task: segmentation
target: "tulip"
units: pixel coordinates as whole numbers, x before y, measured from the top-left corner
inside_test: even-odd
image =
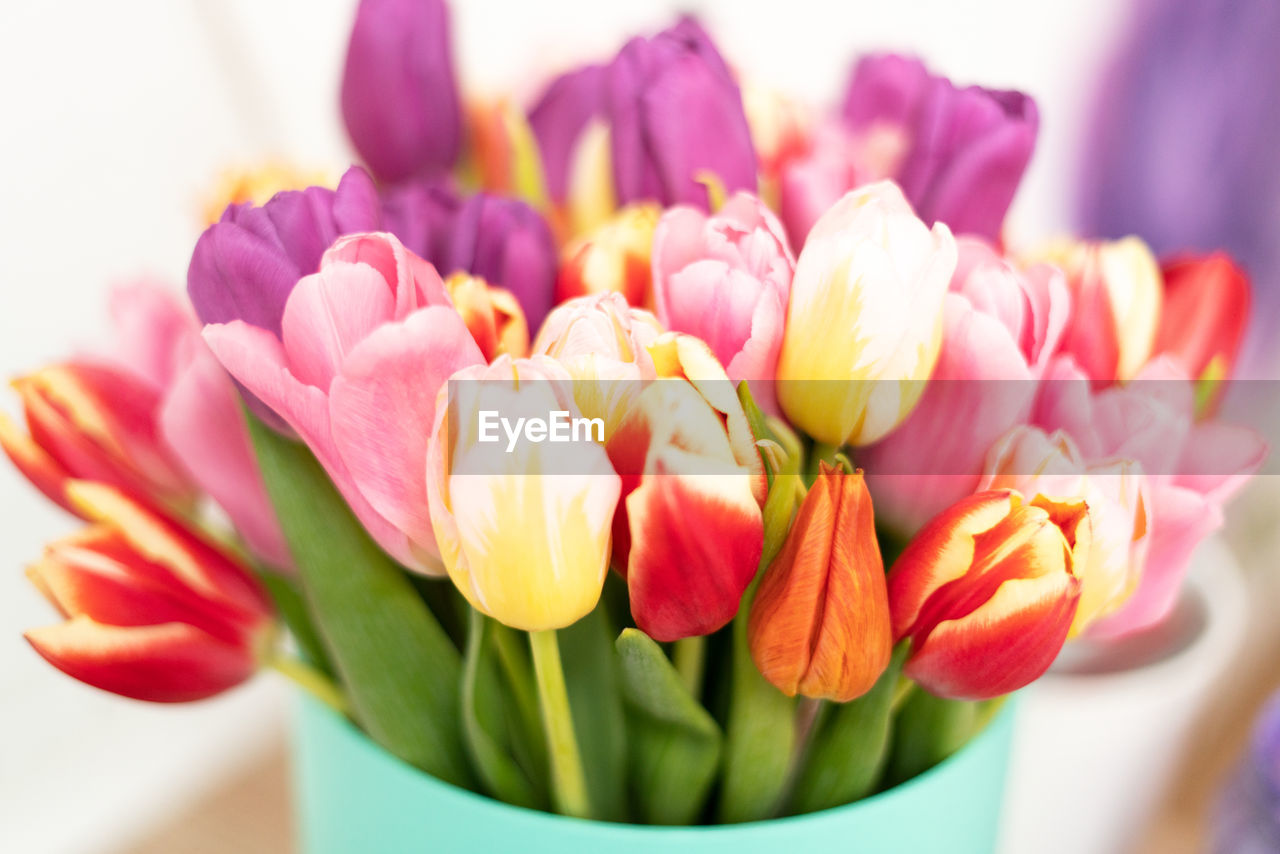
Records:
[[[445,288],[451,300],[466,324],[485,361],[490,361],[500,354],[507,354],[516,357],[523,357],[529,349],[529,330],[519,303],[509,291],[488,285],[483,279],[463,273],[454,273],[444,280]]]
[[[1144,0],[1126,5],[1130,13],[1103,75],[1099,73],[1079,139],[1083,144],[1080,172],[1069,181],[1076,190],[1076,221],[1082,234],[1101,238],[1138,233],[1159,253],[1226,250],[1258,284],[1254,323],[1241,362],[1258,378],[1274,378],[1279,354],[1273,333],[1280,304],[1280,254],[1276,250],[1276,223],[1280,221],[1280,160],[1274,155],[1280,144],[1280,68],[1270,34],[1280,31],[1280,6],[1270,0]]]
[[[757,198],[741,192],[735,195],[711,218],[687,205],[670,209],[658,225],[653,244],[653,280],[658,319],[670,330],[691,334],[707,342],[732,381],[750,380],[756,400],[766,412],[778,413],[773,385],[795,260],[778,220]]]
[[[479,100],[469,105],[467,112],[470,149],[464,169],[473,170],[482,189],[490,193],[511,195],[523,199],[540,208],[546,206],[547,194],[537,140],[525,117],[506,98],[494,100]]]
[[[638,626],[656,640],[668,641],[715,632],[732,620],[744,590],[754,577],[763,547],[763,504],[766,489],[763,468],[748,422],[732,386],[705,344],[688,336],[666,334],[649,346],[660,380],[647,386],[616,430],[607,433],[606,447],[615,470],[622,476],[622,501],[613,522],[613,563],[627,578],[633,616]]]
[[[449,181],[423,179],[407,181],[385,190],[381,195],[383,228],[398,238],[410,252],[441,268],[446,261],[458,213],[464,201]]]
[[[202,323],[224,323],[239,319],[278,335],[286,301],[300,278],[316,271],[323,253],[340,235],[377,229],[381,219],[376,190],[365,172],[354,166],[345,173],[336,190],[317,187],[278,193],[262,207],[249,204],[228,206],[220,221],[207,228],[196,243],[188,271],[188,294]]]
[[[796,264],[778,364],[777,400],[790,421],[813,437],[831,444],[868,444],[884,436],[911,412],[936,362],[942,335],[943,304],[948,282],[956,266],[957,248],[949,230],[941,222],[930,229],[914,215],[898,187],[885,181],[847,194],[817,222]]]
[[[1223,525],[1223,506],[1260,467],[1267,454],[1267,443],[1253,430],[1214,421],[1195,421],[1194,389],[1188,376],[1171,357],[1161,356],[1149,364],[1127,384],[1094,389],[1087,375],[1067,357],[1052,364],[1033,414],[1033,422],[1047,430],[1060,430],[1072,437],[1086,464],[1129,459],[1140,465],[1148,483],[1147,526],[1149,543],[1138,586],[1125,605],[1090,628],[1097,637],[1118,637],[1155,625],[1173,611],[1193,550],[1204,538]]]
[[[601,225],[571,242],[565,247],[556,287],[556,301],[560,302],[584,295],[611,292],[621,293],[632,306],[652,305],[651,252],[661,210],[653,203],[636,203],[623,208]]]
[[[976,489],[1014,489],[1025,495],[1044,495],[1058,501],[1083,501],[1087,505],[1092,536],[1088,559],[1074,571],[1080,582],[1080,598],[1070,635],[1075,637],[1124,605],[1140,582],[1150,542],[1148,517],[1151,500],[1149,485],[1139,462],[1125,459],[1108,460],[1087,464],[1071,437],[1059,430],[1050,435],[1039,428],[1023,425],[1013,429],[990,449],[986,471]]]
[[[425,173],[440,173],[450,169],[458,156],[462,133],[462,118],[458,91],[455,83],[447,7],[443,0],[360,0],[350,38],[341,87],[342,117],[355,148],[380,181],[394,182]]]
[[[97,523],[80,534],[49,545],[42,559],[28,573],[34,584],[67,619],[64,623],[27,632],[25,637],[41,656],[63,672],[92,686],[135,699],[159,702],[182,702],[206,698],[234,687],[251,677],[271,635],[270,603],[248,570],[171,518],[103,483],[75,482],[66,492],[81,514]]]
[[[242,321],[205,326],[205,339],[229,373],[289,425],[305,441],[370,534],[391,555],[412,569],[433,574],[442,571],[428,510],[424,477],[429,426],[434,422],[437,390],[455,370],[482,362],[482,355],[462,318],[450,303],[443,283],[431,265],[408,252],[392,235],[373,233],[342,237],[325,253],[318,272],[302,279],[287,300],[280,336]]]
[[[1161,315],[1153,353],[1171,357],[1191,378],[1215,383],[1231,377],[1249,316],[1250,295],[1248,277],[1225,253],[1219,252],[1204,256],[1180,256],[1163,263],[1161,272],[1164,285]],[[1216,387],[1211,390],[1210,409],[1220,396]]]
[[[871,499],[860,472],[848,474],[820,462],[820,473],[800,508],[783,548],[763,575],[751,607],[748,632],[751,655],[761,673],[783,693],[847,702],[868,692],[889,664],[892,644],[889,608],[883,564],[877,542]]]
[[[598,601],[608,566],[611,519],[618,501],[620,483],[601,445],[593,442],[552,443],[522,440],[507,454],[502,446],[481,442],[480,413],[488,409],[506,418],[545,418],[557,411],[581,417],[572,399],[569,372],[546,356],[515,360],[503,355],[494,362],[457,371],[440,393],[427,464],[427,491],[442,558],[450,578],[474,608],[507,625],[531,632],[567,627],[591,611]]]
[[[625,45],[609,67],[606,82],[607,117],[610,129],[613,176],[618,199],[622,202],[651,198],[667,205],[681,203],[707,207],[707,188],[699,182],[700,173],[711,173],[728,190],[756,190],[757,161],[738,86],[707,33],[691,18],[683,18],[673,27],[651,38],[634,38]]]
[[[975,490],[989,447],[1016,425],[1028,421],[1038,380],[1058,346],[1069,310],[1069,296],[1060,271],[1046,265],[1036,265],[1024,271],[1017,270],[980,239],[963,237],[957,241],[959,262],[945,301],[943,339],[938,362],[918,406],[898,429],[859,457],[870,473],[867,481],[876,500],[878,522],[910,534],[931,517]]]
[[[777,90],[757,85],[743,85],[744,109],[759,162],[759,171],[766,186],[776,190],[783,166],[794,158],[802,156],[811,144],[813,117],[808,107]],[[776,198],[762,189],[761,195],[772,203]]]
[[[855,135],[839,122],[827,121],[817,126],[807,147],[779,165],[779,214],[793,245],[801,247],[816,221],[848,191],[865,184],[892,177],[899,165],[905,144],[898,134],[878,127],[864,137]]]
[[[1072,625],[1080,592],[1076,569],[1087,562],[1091,538],[1087,508],[1083,502],[1057,502],[1039,495],[1029,501],[1013,490],[991,490],[968,497],[932,519],[907,546],[890,571],[887,584],[895,640],[911,641],[904,673],[936,696],[970,700],[989,699],[1017,690],[1041,676],[1057,656]]]
[[[204,208],[203,222],[206,227],[218,221],[228,206],[238,206],[246,204],[262,205],[278,192],[299,189],[314,185],[323,185],[331,180],[331,176],[321,171],[303,169],[288,162],[272,160],[248,168],[230,169],[219,176],[216,188]]]
[[[29,435],[0,415],[0,445],[17,467],[45,496],[72,512],[76,512],[66,494],[67,484],[75,478],[106,483],[129,494],[184,511],[192,508],[198,493],[188,473],[163,440],[158,416],[162,401],[160,390],[129,371],[107,364],[83,360],[44,368],[12,382],[22,402]]]
[[[1143,366],[1152,354],[1161,311],[1162,284],[1160,270],[1149,248],[1135,236],[1118,241],[1070,244],[1051,248],[1044,252],[1045,259],[1060,266],[1065,272],[1073,306],[1061,348],[1063,353],[1071,356],[1092,380],[1104,383],[1131,379]]]
[[[465,271],[513,293],[519,302],[531,327],[538,328],[551,308],[555,286],[557,259],[552,235],[545,220],[524,201],[479,193],[465,200],[457,212],[445,250],[437,263],[446,272]]]
[[[592,120],[604,114],[607,70],[605,66],[592,64],[564,74],[552,81],[528,114],[529,124],[538,143],[548,191],[554,201],[563,203],[569,195],[571,174],[585,132]]]

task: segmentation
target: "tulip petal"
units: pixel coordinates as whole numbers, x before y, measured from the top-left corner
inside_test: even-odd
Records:
[[[282,340],[291,374],[302,382],[325,391],[339,371],[347,352],[376,328],[394,316],[395,296],[387,285],[390,281],[371,265],[333,261],[324,265],[319,273],[305,277],[298,282],[285,308]]]
[[[52,501],[72,513],[77,512],[65,496],[65,484],[69,475],[60,465],[12,421],[4,413],[0,413],[0,446],[19,471],[42,493]]]
[[[76,679],[104,690],[136,699],[157,702],[182,702],[204,699],[235,686],[252,676],[256,666],[245,650],[219,640],[192,625],[175,623],[138,627],[105,626],[85,616],[78,616],[65,623],[26,632],[25,637],[35,650],[52,665]]]

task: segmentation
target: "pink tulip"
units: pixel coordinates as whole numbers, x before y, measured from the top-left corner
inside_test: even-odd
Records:
[[[977,238],[958,238],[959,261],[945,301],[943,341],[937,365],[919,404],[905,422],[885,439],[864,451],[858,462],[865,465],[879,520],[907,534],[976,489],[989,447],[1012,427],[1028,420],[1038,380],[1060,340],[1069,309],[1069,297],[1060,271],[1046,265],[1036,265],[1024,271],[1016,270],[987,243]]]
[[[286,303],[280,336],[240,321],[206,326],[204,336],[230,374],[285,420],[309,446],[370,534],[387,552],[411,569],[436,574],[443,572],[428,510],[425,477],[427,445],[440,386],[455,370],[482,363],[481,353],[458,312],[452,307],[437,271],[388,234],[370,233],[341,237],[323,254],[318,272],[300,279]]]
[[[667,329],[694,335],[708,344],[732,381],[750,380],[758,403],[769,413],[778,414],[772,382],[775,373],[795,260],[779,221],[755,196],[738,192],[712,217],[688,205],[671,208],[661,219],[654,237],[653,276],[657,317]]]
[[[1129,384],[1094,390],[1086,374],[1068,357],[1057,359],[1049,370],[1032,418],[1047,430],[1061,429],[1074,439],[1087,462],[1122,459],[1137,461],[1145,472],[1150,498],[1149,529],[1150,544],[1140,584],[1124,607],[1092,629],[1099,636],[1120,636],[1158,623],[1174,606],[1192,553],[1201,540],[1223,525],[1223,505],[1261,465],[1267,452],[1266,443],[1253,430],[1213,421],[1194,421],[1194,390],[1189,377],[1170,357],[1162,356],[1147,364]]]
[[[115,289],[111,296],[110,311],[117,332],[116,351],[119,362],[159,390],[158,424],[162,438],[199,487],[220,505],[252,551],[274,567],[287,567],[292,563],[261,478],[233,384],[200,336],[200,326],[190,308],[166,288],[146,281]]]

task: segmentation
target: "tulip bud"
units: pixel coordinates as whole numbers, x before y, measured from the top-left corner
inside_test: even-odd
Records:
[[[571,378],[561,365],[544,356],[515,360],[501,355],[493,364],[458,370],[441,390],[427,458],[427,493],[436,539],[448,575],[473,607],[509,626],[531,632],[566,627],[591,611],[598,601],[608,566],[611,520],[618,502],[620,482],[601,445],[590,441],[559,444],[526,438],[511,445],[485,442],[480,413],[493,412],[512,423],[521,418],[546,418],[559,411],[570,419],[581,416],[572,398]]]
[[[529,330],[519,303],[509,291],[490,286],[481,278],[462,273],[455,273],[444,280],[445,290],[470,331],[487,363],[503,353],[520,358],[529,351]]]
[[[511,292],[519,302],[531,328],[538,328],[552,306],[557,266],[556,251],[549,226],[539,213],[523,201],[479,193],[467,199],[458,210],[439,267],[445,272],[466,271]]]
[[[606,222],[567,245],[562,254],[563,259],[556,286],[557,302],[585,295],[613,292],[622,294],[631,306],[652,305],[650,260],[655,231],[661,211],[656,205],[649,203],[636,203],[622,208]]]
[[[395,182],[420,174],[449,171],[457,157],[462,137],[461,107],[454,77],[447,5],[441,0],[360,0],[350,38],[341,88],[342,115],[348,132],[358,152],[380,181]]]
[[[188,473],[162,439],[160,417],[162,398],[158,389],[130,372],[112,366],[81,361],[47,367],[13,382],[22,402],[30,436],[0,415],[0,445],[23,474],[50,499],[72,512],[78,512],[64,492],[71,479],[91,480],[107,484],[131,495],[184,510],[191,508],[197,493]]]
[[[884,181],[847,194],[818,221],[797,261],[779,359],[777,395],[783,412],[799,428],[827,444],[867,444],[881,438],[906,417],[917,402],[937,359],[942,335],[943,301],[957,258],[956,243],[946,226],[938,222],[931,231],[916,217],[898,187]]]
[[[869,691],[890,662],[892,639],[884,570],[876,535],[872,504],[860,471],[849,474],[821,462],[820,473],[801,506],[783,548],[762,577],[751,608],[748,636],[752,657],[762,674],[784,693],[847,702]]]
[[[1083,501],[1055,502],[1040,495],[1027,502],[1019,492],[995,489],[966,498],[932,519],[904,550],[888,575],[888,591],[895,640],[909,639],[911,646],[904,672],[936,696],[974,700],[991,698],[1017,690],[1042,675],[1060,651],[1074,619],[1081,588],[1075,571],[1086,564],[1091,538],[1087,507]]]
[[[1169,355],[1191,378],[1215,383],[1207,403],[1210,411],[1220,394],[1216,383],[1231,376],[1250,313],[1250,295],[1248,277],[1224,252],[1199,257],[1179,256],[1164,263],[1161,270],[1164,285],[1163,302],[1154,353]]]
[[[1161,310],[1162,283],[1159,267],[1149,248],[1137,237],[1129,237],[1118,241],[1081,243],[1050,247],[1042,252],[1043,259],[1064,269],[1072,296],[1072,308],[1063,337],[1061,353],[1072,356],[1090,379],[1105,383],[1132,379],[1147,362],[1153,351]]]
[[[202,699],[232,688],[251,677],[270,634],[270,605],[249,571],[172,519],[101,483],[76,482],[68,487],[68,495],[81,514],[98,522],[80,534],[49,545],[43,559],[28,570],[32,582],[67,619],[64,623],[27,632],[25,637],[41,656],[63,672],[90,685],[131,698],[159,702],[178,702]]]

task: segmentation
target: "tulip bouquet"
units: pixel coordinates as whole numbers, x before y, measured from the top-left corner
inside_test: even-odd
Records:
[[[1137,238],[1010,251],[1000,227],[1036,141],[1037,108],[1025,94],[957,86],[913,59],[882,54],[859,61],[840,109],[828,112],[740,84],[704,30],[690,19],[553,80],[531,105],[463,101],[454,83],[445,6],[428,0],[362,0],[351,37],[340,102],[360,159],[333,187],[298,187],[289,169],[246,176],[195,245],[186,281],[190,305],[146,281],[117,291],[111,304],[119,346],[17,379],[27,429],[0,420],[0,444],[32,483],[88,526],[48,547],[29,577],[67,619],[26,634],[35,651],[72,677],[128,697],[169,703],[210,697],[270,666],[292,677],[397,757],[443,780],[515,804],[597,819],[662,824],[751,821],[846,804],[926,771],[977,735],[1008,695],[1041,676],[1073,637],[1116,638],[1159,622],[1173,606],[1193,546],[1222,523],[1222,505],[1263,461],[1258,434],[1212,416],[1248,315],[1246,278],[1225,255],[1156,260]]]

